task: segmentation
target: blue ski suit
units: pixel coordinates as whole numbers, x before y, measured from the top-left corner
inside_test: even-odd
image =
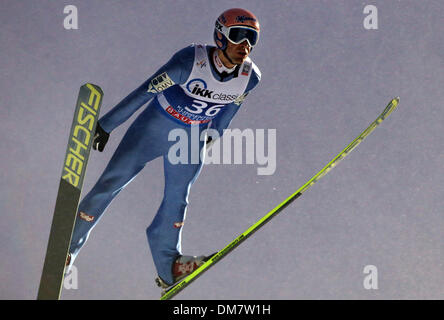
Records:
[[[179,51],[151,77],[130,94],[99,120],[100,125],[108,134],[127,119],[147,102],[151,101],[130,126],[98,181],[80,203],[70,248],[72,262],[86,241],[91,231],[113,199],[142,170],[147,163],[156,158],[162,156],[164,160],[165,187],[163,200],[152,222],[146,231],[148,241],[158,275],[168,284],[173,284],[172,264],[181,253],[181,232],[186,213],[190,188],[202,169],[203,161],[199,157],[198,161],[172,164],[168,158],[169,148],[177,142],[167,139],[171,130],[181,128],[188,133],[188,146],[192,146],[191,137],[192,128],[199,128],[199,132],[208,128],[216,129],[221,137],[246,96],[260,82],[260,71],[249,58],[229,74],[220,74],[215,66],[213,57],[215,48],[211,46],[193,44]],[[205,145],[205,141],[199,141],[199,153]],[[191,157],[190,151],[187,158]]]

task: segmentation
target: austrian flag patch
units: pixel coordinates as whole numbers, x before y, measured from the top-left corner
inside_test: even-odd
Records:
[[[174,228],[178,228],[177,229],[182,227],[184,224],[184,222],[177,222],[173,224]]]
[[[79,217],[84,220],[88,222],[92,222],[94,220],[94,216],[89,215],[83,212],[79,212]]]

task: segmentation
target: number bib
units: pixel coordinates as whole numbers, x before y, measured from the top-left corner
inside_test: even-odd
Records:
[[[172,86],[160,93],[157,97],[160,106],[170,115],[185,124],[201,124],[208,123],[222,111],[225,105],[234,102],[243,95],[246,89],[251,75],[253,62],[248,58],[239,69],[239,75],[228,81],[222,82],[215,79],[212,73],[209,58],[207,52],[206,47],[202,45],[195,45],[195,56],[192,70],[185,84]]]

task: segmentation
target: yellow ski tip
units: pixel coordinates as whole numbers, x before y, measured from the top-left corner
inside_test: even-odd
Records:
[[[395,105],[395,106],[399,103],[400,99],[400,97],[398,96],[396,97],[392,100],[393,105],[394,103]]]

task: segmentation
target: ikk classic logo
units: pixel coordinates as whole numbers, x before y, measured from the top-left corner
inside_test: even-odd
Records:
[[[208,91],[206,82],[202,79],[198,78],[197,78],[190,80],[186,85],[187,91],[192,94],[198,96],[215,100],[228,101],[232,101],[237,99],[239,95],[232,95],[221,93],[217,93],[219,92],[214,93],[214,90],[209,90]]]

